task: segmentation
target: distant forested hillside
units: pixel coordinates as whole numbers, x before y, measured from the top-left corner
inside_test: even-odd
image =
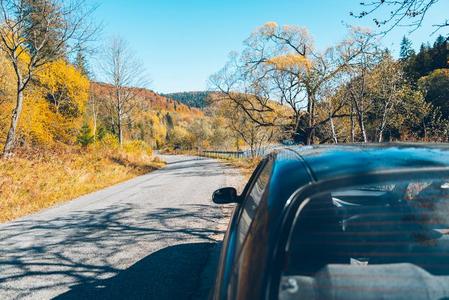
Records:
[[[201,108],[201,109],[206,107],[207,105],[207,98],[210,96],[211,92],[205,91],[196,91],[192,92],[183,92],[177,93],[163,94],[163,96],[176,100],[187,105],[191,107]]]

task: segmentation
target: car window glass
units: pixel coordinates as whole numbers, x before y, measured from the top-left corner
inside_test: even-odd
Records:
[[[238,225],[238,241],[237,243],[238,247],[242,244],[245,237],[248,232],[249,227],[264,193],[268,184],[272,168],[272,161],[268,161],[263,167],[256,178],[254,178],[254,182],[247,195],[243,203],[242,212]]]
[[[441,299],[449,297],[449,285],[449,179],[427,179],[409,181],[401,180],[367,188],[363,186],[350,187],[323,192],[305,201],[297,217],[288,244],[286,264],[281,281],[279,299],[293,299],[300,294],[309,299],[327,299],[332,295],[337,296],[331,299],[360,299],[377,290],[376,298],[403,298],[405,294],[416,293],[412,299],[427,298],[426,293],[430,293]],[[317,288],[323,284],[327,287],[325,292]]]

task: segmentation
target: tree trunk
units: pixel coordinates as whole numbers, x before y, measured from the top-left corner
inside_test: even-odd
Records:
[[[313,144],[314,136],[314,117],[315,103],[315,99],[311,90],[306,91],[308,95],[307,116],[307,123],[306,136],[305,140],[307,146]]]
[[[305,143],[307,145],[311,145],[313,142],[313,137],[312,130],[311,128],[307,128],[306,132],[306,136]]]
[[[123,135],[122,116],[123,118],[122,103],[121,94],[119,88],[116,88],[117,105],[116,110],[117,108],[117,124],[119,144],[122,145],[123,145]]]
[[[308,141],[308,145],[310,145],[314,143],[314,138],[315,130],[314,125],[315,127],[315,99],[312,95],[311,100],[311,110],[309,118],[309,132]]]
[[[122,145],[123,143],[123,136],[122,121],[122,117],[120,112],[119,111],[118,118],[118,134],[119,144]]]
[[[332,137],[335,144],[338,144],[338,139],[333,120],[332,115],[328,116],[330,117],[330,124],[332,133]]]
[[[427,129],[425,121],[423,119],[422,123],[423,121],[423,129],[424,141],[427,141]]]
[[[295,126],[294,131],[292,136],[295,143],[299,142],[300,140],[299,141],[301,123],[301,119],[299,115],[297,115],[295,119]]]
[[[365,127],[364,125],[363,114],[360,114],[358,118],[359,122],[359,125],[361,130],[364,143],[367,143],[368,141]]]
[[[350,120],[351,132],[351,143],[354,143],[355,141],[355,131],[354,114],[354,108],[352,102],[351,104]]]
[[[93,125],[93,131],[94,141],[96,141],[97,135],[97,116],[96,105],[95,101],[96,101],[94,96],[91,96],[92,109]]]
[[[254,158],[255,156],[255,147],[253,142],[251,142],[250,147],[251,158]]]
[[[358,104],[358,103],[356,99],[354,102],[355,111],[356,109],[357,119],[362,135],[364,143],[367,143],[368,141],[366,132],[364,124],[363,108],[361,109]]]
[[[12,151],[14,147],[15,141],[18,122],[19,119],[22,111],[23,105],[23,90],[22,83],[18,82],[17,94],[16,101],[16,105],[12,113],[10,127],[7,136],[3,152],[3,157],[6,158],[11,156],[12,155]]]
[[[383,142],[383,135],[386,125],[387,120],[387,116],[389,108],[390,100],[388,100],[385,105],[384,108],[384,110],[382,116],[382,120],[380,129],[379,134],[378,142],[381,143]]]
[[[383,121],[382,119],[382,124],[380,129],[379,132],[378,142],[381,143],[383,142],[383,134],[386,122],[385,123],[385,118]]]

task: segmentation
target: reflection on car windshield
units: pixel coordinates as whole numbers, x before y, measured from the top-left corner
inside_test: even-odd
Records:
[[[313,298],[317,295],[316,287],[323,284],[327,286],[328,292],[346,299],[356,299],[364,293],[378,289],[388,292],[390,297],[396,293],[402,293],[400,299],[415,288],[425,291],[429,290],[442,297],[449,297],[449,180],[427,180],[401,181],[379,185],[368,185],[345,188],[319,194],[311,198],[299,213],[288,244],[288,263],[285,268],[280,290],[281,299],[294,294],[291,286],[302,287],[304,293],[307,289],[311,294],[306,294]],[[326,295],[322,295],[316,299],[327,299]]]

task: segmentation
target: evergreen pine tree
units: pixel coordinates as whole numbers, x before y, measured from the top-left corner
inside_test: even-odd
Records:
[[[81,128],[80,131],[80,132],[77,138],[77,142],[84,148],[85,148],[90,144],[93,142],[94,138],[90,126],[86,123],[84,123]]]
[[[97,132],[96,137],[96,138],[98,141],[102,141],[105,136],[107,132],[105,128],[104,127],[100,127]]]
[[[63,13],[55,2],[44,0],[24,0],[21,4],[21,11],[24,27],[24,39],[26,40],[35,41],[32,43],[25,43],[26,48],[32,53],[37,51],[36,47],[42,43],[44,44],[42,49],[38,50],[44,55],[43,56],[49,59],[66,55],[66,48],[64,44],[61,48],[61,36],[63,35],[64,21]]]
[[[431,51],[431,55],[433,63],[432,66],[432,70],[443,68],[447,68],[448,66],[448,53],[449,55],[447,39],[440,35],[436,40]]]
[[[432,70],[433,61],[432,60],[431,53],[430,55],[431,50],[430,46],[423,43],[420,48],[420,50],[416,56],[416,58],[413,66],[414,72],[416,75],[415,79],[417,80],[421,77],[429,74]]]
[[[74,63],[75,67],[85,76],[89,78],[90,76],[90,74],[87,61],[85,56],[82,50],[80,48],[77,52]]]
[[[416,53],[414,52],[412,46],[412,42],[405,36],[404,36],[401,42],[400,47],[400,59],[402,60],[406,60]]]

